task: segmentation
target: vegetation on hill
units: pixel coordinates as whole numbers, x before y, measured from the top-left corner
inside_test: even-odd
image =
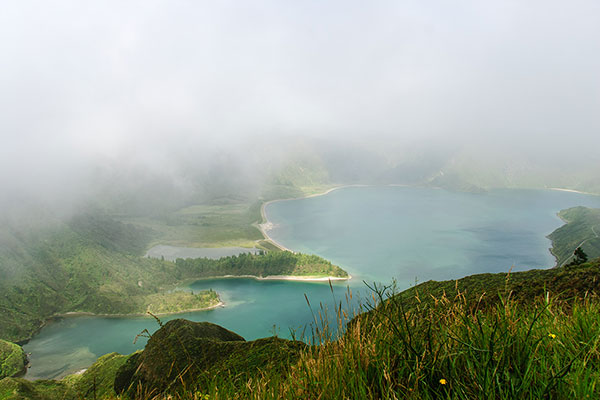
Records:
[[[204,258],[192,259],[176,259],[176,266],[189,274],[199,277],[210,277],[228,275],[238,276],[249,275],[260,277],[283,275],[322,277],[330,276],[348,278],[347,272],[319,256],[281,251],[256,254],[246,253],[214,260]]]
[[[26,372],[27,358],[25,353],[19,345],[9,342],[0,339],[0,379],[7,377],[18,376]]]
[[[292,369],[289,380],[273,390],[279,397],[292,398],[278,395],[290,390],[305,399],[321,394],[324,399],[349,398],[465,399],[472,398],[514,399],[521,398],[597,398],[600,393],[598,386],[600,359],[599,339],[600,321],[597,310],[600,303],[595,295],[561,302],[551,294],[546,297],[531,297],[526,307],[514,300],[507,292],[496,305],[486,308],[473,308],[460,292],[455,290],[435,299],[424,290],[420,298],[431,297],[431,302],[427,306],[405,307],[401,297],[394,297],[383,307],[374,308],[365,319],[360,319],[350,325],[343,339],[320,347],[300,361],[298,369]],[[304,388],[294,382],[311,382]]]
[[[67,223],[71,230],[80,236],[96,243],[108,250],[133,255],[144,255],[148,242],[157,234],[150,229],[122,223],[105,214],[98,212],[86,212],[74,216],[69,219]]]
[[[325,260],[315,256],[295,255],[288,252],[271,252],[258,256],[229,257],[222,260],[187,260],[176,263],[141,257],[145,244],[155,236],[154,230],[120,222],[105,215],[83,214],[66,221],[51,220],[43,224],[43,228],[35,226],[4,224],[0,228],[0,337],[14,342],[26,340],[49,318],[56,314],[71,312],[87,312],[99,314],[111,314],[164,313],[211,307],[219,303],[218,295],[211,291],[193,293],[170,290],[182,281],[211,276],[254,274],[258,276],[276,274],[348,276],[345,272]]]
[[[451,191],[455,191],[473,193],[485,193],[486,190],[465,180],[456,174],[450,173],[442,174],[442,173],[428,180],[428,184],[434,187],[439,187]]]
[[[95,390],[97,398],[146,399],[219,399],[374,398],[440,399],[488,398],[503,399],[528,398],[597,398],[600,394],[600,323],[599,306],[600,258],[589,262],[562,268],[503,274],[480,274],[454,281],[424,283],[398,294],[390,287],[373,287],[373,297],[362,305],[369,311],[354,318],[341,336],[326,321],[327,309],[321,309],[310,340],[313,345],[270,338],[247,342],[234,333],[212,324],[175,320],[164,325],[150,339],[144,351],[128,356],[108,355],[79,377],[69,377],[57,382],[49,381],[28,382],[12,378],[0,380],[0,398],[72,399]],[[336,309],[338,328],[349,318],[341,307]],[[109,385],[111,378],[116,392]]]
[[[496,307],[502,300],[502,296],[510,295],[510,299],[520,305],[530,304],[534,298],[542,298],[550,292],[555,300],[567,300],[577,297],[584,297],[588,294],[596,293],[600,287],[600,263],[598,259],[593,262],[543,270],[533,270],[522,272],[490,274],[490,273],[472,275],[453,281],[428,281],[400,293],[397,297],[401,299],[405,307],[412,308],[431,302],[435,299],[460,293],[469,307],[480,308]]]
[[[232,380],[243,386],[261,370],[279,374],[284,367],[297,359],[299,351],[305,347],[304,343],[272,338],[260,339],[248,343],[240,336],[217,325],[205,322],[197,323],[184,320],[172,320],[152,335],[143,351],[135,358],[131,358],[118,370],[115,381],[115,389],[117,393],[127,392],[133,398],[137,393],[156,394],[165,392],[174,393],[181,391],[202,392],[216,380]]]
[[[240,336],[217,325],[205,322],[199,323],[178,319],[168,322],[151,336],[144,350],[125,356],[113,353],[101,357],[85,372],[68,376],[59,381],[42,380],[31,382],[22,379],[8,378],[0,380],[0,399],[78,400],[82,398],[116,398],[118,392],[124,398],[146,398],[160,397],[167,392],[169,396],[180,394],[182,398],[201,399],[203,394],[218,381],[228,385],[222,389],[235,391],[262,374],[273,376],[283,376],[299,357],[306,344],[302,342],[285,340],[274,337],[247,342]]]
[[[177,313],[183,311],[201,310],[216,306],[220,301],[218,294],[211,289],[195,293],[179,290],[168,292],[154,294],[146,296],[145,300],[146,304],[146,311],[155,314],[160,314]]]
[[[67,225],[57,223],[39,239],[30,233],[11,232],[13,241],[2,241],[0,248],[0,291],[2,295],[0,299],[0,337],[14,341],[26,340],[51,316],[58,313],[75,312],[89,312],[103,314],[144,313],[152,296],[177,283],[176,266],[172,263],[143,258],[112,249],[112,244],[101,239],[111,234],[93,228],[94,234],[83,235]],[[137,246],[130,246],[126,240],[121,240],[119,245],[124,252],[127,248],[133,251]],[[111,226],[121,227],[120,222]],[[199,304],[200,297],[193,298]],[[163,300],[174,296],[169,294]]]
[[[564,265],[572,259],[575,250],[579,247],[591,258],[600,257],[600,209],[593,209],[579,206],[559,211],[558,215],[566,224],[551,233],[548,237],[552,242],[552,252],[556,258],[558,266]]]
[[[118,218],[123,222],[155,233],[150,244],[164,244],[177,246],[200,247],[218,247],[231,246],[254,247],[263,237],[259,229],[252,225],[261,221],[260,207],[261,203],[253,200],[233,199],[227,198],[223,199],[215,199],[213,203],[207,204],[192,205],[178,210],[142,216],[122,216]]]
[[[600,317],[597,312],[600,271],[600,259],[561,271],[553,270],[554,275],[541,276],[538,271],[509,274],[483,274],[456,281],[426,283],[397,295],[389,288],[374,288],[372,301],[363,306],[371,310],[352,321],[341,338],[336,338],[329,326],[323,325],[314,331],[313,339],[320,345],[309,347],[284,377],[263,375],[235,394],[238,398],[260,399],[269,398],[319,398],[324,399],[357,398],[459,399],[472,398],[597,398],[600,393],[597,383],[600,378]],[[220,383],[207,392],[211,398],[224,399],[235,392],[221,390],[228,385]],[[344,319],[343,310],[337,310],[340,324]]]
[[[134,357],[137,353],[127,356],[116,353],[110,353],[101,357],[84,372],[70,375],[58,381],[52,380],[44,380],[30,381],[20,378],[7,378],[0,380],[0,400],[63,400],[96,399],[114,398],[115,394],[113,387],[117,371],[129,358]]]

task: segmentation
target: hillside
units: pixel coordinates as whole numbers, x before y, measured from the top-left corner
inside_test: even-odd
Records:
[[[460,295],[469,307],[488,308],[495,307],[510,296],[510,300],[522,305],[532,304],[537,299],[542,299],[549,293],[554,300],[567,300],[597,293],[600,288],[600,258],[587,264],[565,266],[560,268],[533,270],[522,272],[489,274],[491,273],[473,275],[453,281],[428,281],[406,290],[396,296],[402,300],[403,305],[409,309],[431,303],[435,299],[446,297],[451,298]]]
[[[12,341],[20,341],[29,338],[51,315],[69,312],[89,312],[103,314],[130,313],[145,313],[152,296],[181,279],[174,264],[137,256],[141,247],[137,228],[117,222],[106,217],[90,218],[84,216],[74,220],[72,224],[54,221],[46,225],[44,229],[10,225],[4,225],[0,242],[0,297],[1,322],[0,327],[0,337]],[[196,309],[216,304],[219,299],[215,296],[208,298],[202,294],[185,294]],[[169,297],[179,297],[174,292]]]
[[[373,288],[372,296],[362,304],[367,312],[354,317],[341,337],[334,336],[326,322],[314,327],[310,339],[317,347],[270,337],[247,343],[236,334],[214,324],[172,320],[154,333],[143,351],[127,356],[112,354],[102,357],[86,372],[56,381],[29,382],[9,377],[0,381],[0,399],[75,399],[84,396],[115,399],[119,392],[126,399],[229,399],[364,398],[453,399],[476,398],[596,398],[600,393],[597,383],[600,378],[600,318],[598,314],[600,282],[600,258],[587,263],[560,268],[503,274],[478,274],[454,281],[429,281],[397,294],[392,287]],[[348,317],[338,309],[338,320],[341,324]]]
[[[552,232],[548,237],[553,243],[552,252],[555,256],[557,260],[557,265],[563,265],[570,261],[576,248],[581,247],[586,254],[591,258],[600,257],[600,209],[593,209],[579,206],[560,211],[558,215],[566,224]]]
[[[0,339],[0,379],[7,377],[18,376],[24,374],[26,370],[27,358],[22,348],[15,344]]]
[[[147,227],[121,222],[109,216],[98,213],[83,213],[65,220],[51,218],[44,214],[39,218],[3,224],[0,233],[0,338],[16,342],[26,340],[43,325],[46,320],[56,314],[71,312],[86,312],[100,314],[137,314],[146,312],[161,313],[208,308],[219,303],[218,294],[212,291],[196,293],[169,290],[184,281],[211,276],[236,275],[253,275],[348,276],[340,268],[319,257],[283,252],[264,253],[257,256],[228,257],[222,260],[181,260],[177,263],[141,257],[150,241],[162,235],[161,231]]]
[[[180,270],[188,271],[197,277],[210,277],[227,275],[236,276],[252,275],[257,277],[280,276],[317,277],[331,277],[348,278],[347,272],[328,261],[318,256],[284,251],[261,253],[256,255],[247,253],[236,256],[224,257],[217,260],[212,260],[204,258],[194,259],[176,259],[176,265]]]

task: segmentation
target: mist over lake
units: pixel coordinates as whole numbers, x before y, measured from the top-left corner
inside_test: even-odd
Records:
[[[274,240],[295,251],[318,254],[331,260],[349,272],[354,278],[348,282],[333,282],[333,295],[328,283],[317,283],[236,279],[202,280],[189,285],[190,290],[215,289],[220,295],[226,306],[209,311],[182,314],[161,318],[163,322],[175,318],[214,322],[249,339],[273,335],[289,337],[291,331],[299,332],[314,319],[303,295],[308,297],[314,310],[322,303],[332,308],[333,299],[344,301],[348,288],[354,293],[363,294],[367,292],[363,281],[389,283],[396,278],[400,290],[418,282],[457,278],[476,273],[553,267],[556,262],[548,249],[552,245],[546,236],[563,223],[556,215],[559,210],[578,205],[600,208],[600,197],[567,192],[544,190],[495,190],[480,194],[451,192],[437,189],[412,187],[350,187],[337,190],[323,196],[271,203],[266,206],[266,214],[273,227],[268,233]],[[23,348],[31,354],[32,366],[26,378],[56,378],[89,366],[99,355],[114,351],[128,354],[144,346],[146,340],[142,337],[133,345],[133,338],[144,329],[154,332],[159,326],[152,318],[114,318],[85,316],[66,318],[50,323]]]
[[[555,215],[559,210],[576,205],[596,207],[600,204],[600,197],[559,191],[541,190],[494,190],[484,193],[465,193],[427,188],[390,186],[386,187],[349,187],[336,190],[325,196],[273,203],[268,206],[266,212],[274,227],[269,233],[272,238],[295,251],[319,254],[346,268],[357,280],[380,281],[398,280],[400,288],[405,288],[416,281],[453,279],[480,272],[502,272],[555,266],[555,259],[549,251],[551,244],[546,236],[564,223]]]

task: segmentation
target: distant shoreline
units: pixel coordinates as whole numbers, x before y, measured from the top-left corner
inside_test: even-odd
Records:
[[[14,342],[22,346],[26,344],[52,321],[59,318],[65,318],[85,316],[102,317],[112,318],[145,317],[150,315],[147,313],[114,313],[110,314],[106,313],[97,313],[81,311],[73,311],[75,312],[56,313],[44,318],[40,325],[27,337],[21,340],[20,340]],[[209,311],[221,307],[225,307],[225,302],[219,301],[218,303],[212,306],[201,308],[184,310],[175,312],[165,313],[152,313],[157,316],[173,315],[191,312]]]
[[[349,280],[353,277],[348,273],[348,277],[324,276],[313,276],[307,275],[308,276],[295,275],[270,275],[265,277],[261,277],[253,275],[228,275],[218,276],[204,277],[195,279],[189,281],[193,282],[204,280],[223,279],[234,279],[238,278],[243,279],[252,279],[260,281],[269,280],[299,281],[314,282],[340,281]]]
[[[142,313],[124,313],[108,314],[104,313],[82,312],[77,311],[75,312],[70,312],[55,314],[49,319],[56,318],[77,317],[82,316],[109,317],[122,318],[131,317],[143,317],[150,316],[148,312]],[[209,311],[220,307],[224,307],[226,303],[220,301],[216,304],[208,307],[200,308],[188,309],[174,312],[152,313],[153,315],[158,316],[174,315],[192,312]]]
[[[590,192],[586,192],[572,189],[562,188],[553,187],[551,188],[547,188],[547,189],[555,191],[559,191],[575,193],[587,195],[592,195],[597,196],[600,194]]]

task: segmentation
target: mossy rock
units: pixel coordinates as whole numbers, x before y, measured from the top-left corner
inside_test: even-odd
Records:
[[[0,339],[0,379],[7,377],[14,377],[23,375],[26,371],[28,362],[26,354],[19,345],[6,341]]]
[[[184,387],[188,389],[193,388],[199,390],[217,375],[233,375],[242,378],[260,370],[286,370],[291,358],[296,359],[300,349],[306,347],[304,343],[272,338],[261,339],[247,343],[241,336],[217,325],[205,322],[200,323],[177,319],[169,322],[152,335],[142,353],[129,359],[118,371],[115,378],[115,389],[117,393],[128,392],[130,396],[137,394],[155,394],[167,391],[171,393]]]

